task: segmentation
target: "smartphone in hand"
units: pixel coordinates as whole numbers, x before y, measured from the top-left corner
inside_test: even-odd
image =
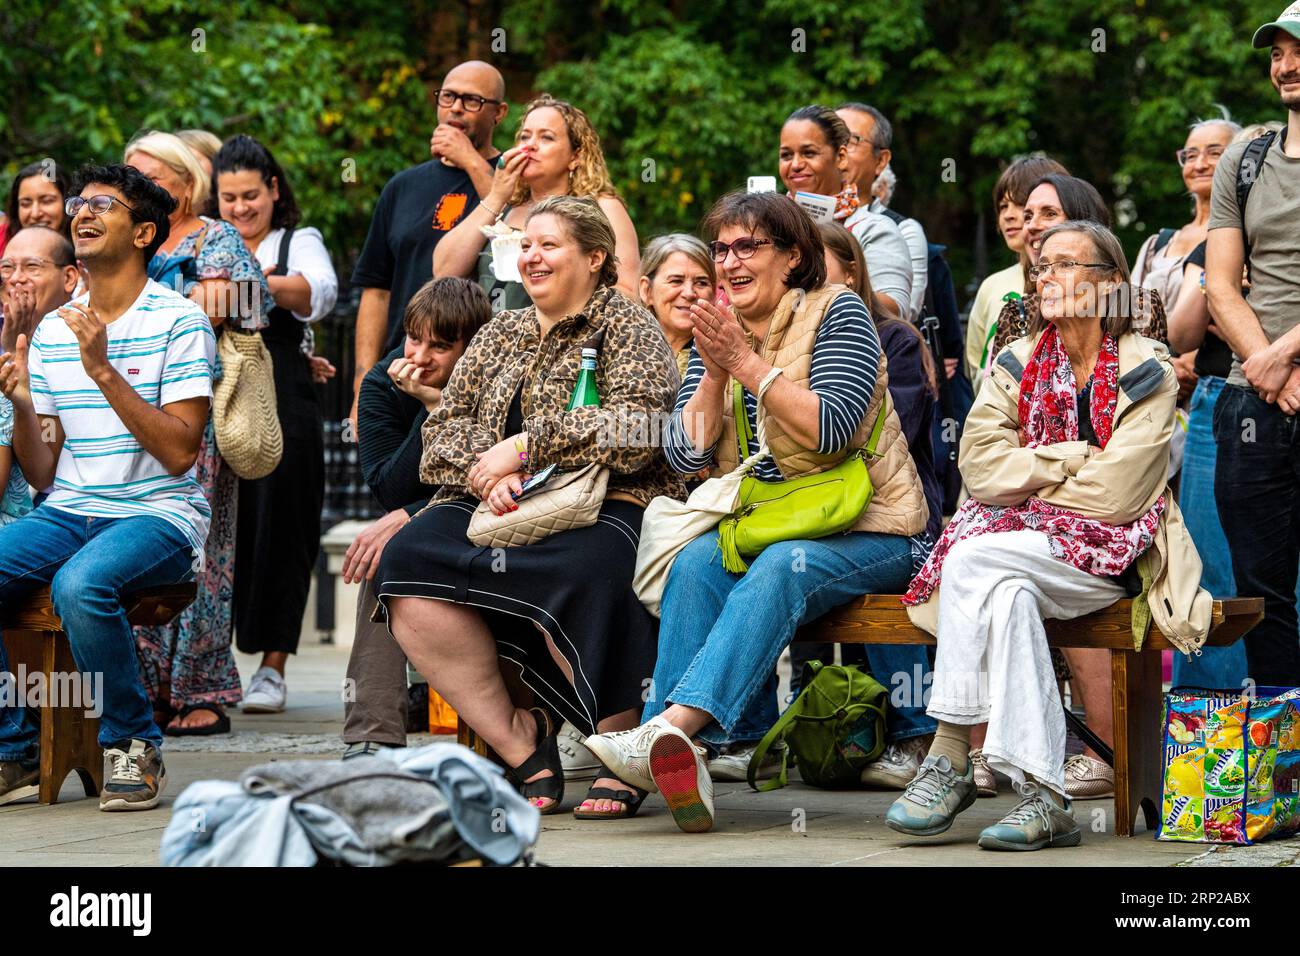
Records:
[[[516,501],[520,501],[542,488],[556,472],[556,464],[551,464],[524,482],[521,490],[518,494],[512,493],[512,498]]]

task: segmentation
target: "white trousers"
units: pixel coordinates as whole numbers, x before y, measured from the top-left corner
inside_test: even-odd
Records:
[[[1062,794],[1066,726],[1043,623],[1044,619],[1072,619],[1103,608],[1124,596],[1124,590],[1110,579],[1087,573],[1052,556],[1045,533],[1024,530],[983,535],[958,543],[949,552],[942,567],[935,670],[927,714],[943,722],[966,725],[989,722],[984,753],[990,765],[1021,785],[1028,774]]]

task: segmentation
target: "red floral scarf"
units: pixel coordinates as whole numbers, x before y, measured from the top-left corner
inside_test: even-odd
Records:
[[[947,552],[958,542],[977,535],[1022,530],[1038,530],[1046,534],[1054,557],[1092,574],[1113,577],[1123,572],[1152,542],[1164,504],[1162,495],[1149,511],[1131,524],[1118,526],[1087,518],[1034,497],[1017,506],[990,506],[969,498],[957,511],[903,599],[909,605],[924,603],[940,583],[941,567]],[[1040,339],[1022,376],[1018,408],[1023,448],[1079,440],[1077,385],[1070,361],[1055,327],[1051,325]],[[1091,381],[1089,408],[1091,423],[1103,450],[1112,436],[1118,393],[1118,346],[1113,336],[1105,335]]]

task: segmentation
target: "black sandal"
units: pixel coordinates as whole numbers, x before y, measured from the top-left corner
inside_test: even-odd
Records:
[[[543,799],[553,801],[545,808],[536,808],[543,816],[560,812],[564,793],[564,780],[563,767],[558,748],[558,736],[549,713],[541,708],[529,708],[537,723],[537,748],[525,761],[516,767],[507,769],[505,773],[526,800]],[[526,778],[545,770],[551,770],[552,776],[525,783]]]
[[[649,792],[624,782],[618,776],[602,764],[601,771],[597,773],[597,779],[607,778],[618,779],[629,789],[615,789],[592,786],[588,791],[582,802],[607,799],[623,803],[624,807],[621,811],[600,813],[593,810],[582,811],[581,803],[572,811],[575,818],[585,820],[602,820],[625,819],[635,816]]]
[[[169,726],[163,727],[163,732],[167,735],[176,737],[218,735],[231,733],[231,723],[228,715],[220,705],[200,702],[182,706],[173,719],[182,719],[195,711],[204,710],[212,712],[218,716],[218,720],[211,724],[199,727]]]

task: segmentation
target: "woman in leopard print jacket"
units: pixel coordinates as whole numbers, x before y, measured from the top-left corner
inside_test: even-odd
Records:
[[[377,575],[377,592],[393,635],[412,662],[476,733],[502,757],[525,796],[544,813],[559,811],[564,781],[556,737],[560,716],[585,733],[634,727],[655,665],[658,628],[631,588],[644,506],[656,495],[685,496],[681,479],[671,471],[659,448],[658,423],[670,413],[679,384],[677,366],[654,316],[613,289],[617,277],[614,230],[595,200],[557,195],[536,205],[527,221],[518,266],[533,306],[499,313],[475,335],[444,390],[442,405],[425,423],[421,479],[439,487],[428,506],[387,544]],[[608,491],[597,522],[590,527],[559,532],[527,546],[494,549],[472,545],[466,535],[471,514],[482,500],[499,513],[512,509],[525,477],[553,464],[570,471],[592,463],[610,468]],[[565,411],[578,377],[583,347],[597,347],[600,405]],[[522,679],[542,707],[515,707],[502,672]],[[593,784],[593,796],[612,798],[633,796],[616,779],[605,777]]]

